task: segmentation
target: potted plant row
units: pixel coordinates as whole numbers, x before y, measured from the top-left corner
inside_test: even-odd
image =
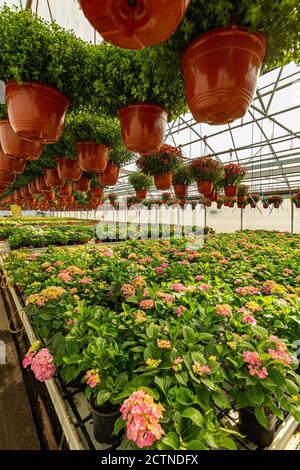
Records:
[[[129,182],[136,192],[136,197],[138,200],[142,200],[146,198],[148,192],[151,188],[153,183],[153,181],[152,177],[141,172],[133,172],[135,173],[130,174],[128,178]]]

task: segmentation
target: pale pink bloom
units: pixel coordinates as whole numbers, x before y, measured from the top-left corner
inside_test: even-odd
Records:
[[[165,274],[165,273],[164,269],[159,266],[160,267],[155,267],[153,268],[156,273],[161,275]]]
[[[135,296],[136,292],[134,288],[134,287],[129,284],[124,284],[121,288],[121,292],[125,299]]]
[[[264,367],[261,368],[261,369],[252,365],[250,364],[248,365],[249,373],[251,376],[255,376],[255,375],[262,379],[263,379],[267,378],[268,374],[267,369]]]
[[[286,351],[278,349],[279,350],[272,349],[268,349],[268,353],[271,355],[272,359],[277,360],[281,362],[286,365],[290,365],[292,363],[292,359],[288,353]]]
[[[33,261],[37,258],[38,254],[36,253],[31,253],[33,254],[29,255],[28,259],[32,261]]]
[[[178,262],[178,264],[185,265],[189,265],[189,262],[186,260],[182,260]]]
[[[191,253],[192,254],[188,254],[187,256],[187,258],[189,261],[193,261],[194,260],[196,256],[195,255]]]
[[[110,251],[106,251],[102,253],[102,256],[107,257],[113,257],[113,253]]]
[[[206,292],[208,292],[208,291],[211,287],[211,285],[207,284],[199,284],[201,285],[197,287],[200,287],[198,288]]]
[[[23,368],[27,368],[30,364],[31,365],[33,358],[35,354],[35,352],[28,352],[24,358],[22,362]]]
[[[283,271],[283,273],[288,275],[293,274],[293,270],[292,270],[288,268],[284,268]]]
[[[67,320],[67,325],[71,325],[74,324],[74,320],[70,319]]]
[[[236,293],[242,296],[251,295],[256,295],[260,293],[259,289],[257,287],[253,286],[247,286],[243,287],[240,287],[236,289],[235,290]]]
[[[242,282],[242,280],[240,279],[235,279],[234,282],[235,285],[240,285]]]
[[[243,353],[243,357],[245,362],[250,364],[256,367],[260,367],[262,364],[258,353],[257,352],[245,351]]]
[[[132,284],[135,289],[140,289],[146,285],[146,282],[143,276],[137,276],[133,279]]]
[[[85,377],[87,384],[90,388],[95,388],[100,382],[100,378],[98,370],[91,369],[93,370],[87,370]]]
[[[32,370],[37,380],[43,382],[53,377],[56,369],[55,365],[53,363],[53,357],[47,348],[43,348],[36,354],[32,360],[31,366],[31,370]]]
[[[220,260],[220,264],[226,264],[230,261],[229,260],[225,258]]]
[[[187,311],[187,308],[185,306],[181,305],[180,305],[177,310],[177,316],[180,317],[183,313],[183,312]]]
[[[186,287],[181,283],[175,283],[170,286],[172,290],[176,291],[177,292],[181,292],[186,290]]]
[[[230,316],[232,312],[232,308],[230,305],[226,304],[217,304],[216,307],[216,314],[220,316],[229,317],[231,317]]]
[[[36,302],[36,304],[38,307],[42,307],[46,304],[40,299],[39,298]]]
[[[140,308],[145,309],[145,310],[154,308],[155,305],[153,300],[149,299],[144,299],[146,300],[142,300],[139,305],[140,305]]]
[[[63,265],[63,262],[61,260],[57,260],[54,264],[54,266],[59,267]]]
[[[46,272],[50,272],[54,270],[54,267],[50,266],[46,269]]]
[[[246,314],[243,315],[243,317],[242,321],[245,323],[247,323],[255,325],[256,323],[256,319],[251,315],[246,313]]]
[[[149,295],[149,289],[147,288],[146,287],[143,291],[143,295],[144,297],[148,297]]]
[[[239,309],[238,307],[238,312],[243,314],[247,314],[248,312],[246,308],[244,307],[240,307]]]
[[[167,263],[162,263],[160,266],[160,267],[166,269],[164,268],[168,268],[169,264]]]
[[[92,278],[88,277],[86,277],[81,279],[80,278],[79,283],[84,284],[88,284],[92,282]]]
[[[197,282],[202,280],[204,277],[203,275],[196,275],[194,279],[196,280],[194,281],[198,281]]]
[[[201,366],[198,362],[195,362],[192,367],[195,374],[202,376],[207,374],[211,372],[211,368],[206,364]]]
[[[164,302],[169,303],[174,303],[176,299],[175,298],[173,295],[166,293],[160,293],[160,292],[157,294],[159,298],[161,298]]]
[[[64,270],[62,271],[58,274],[58,278],[62,280],[67,283],[71,282],[73,280],[71,275],[70,275],[68,271]]]

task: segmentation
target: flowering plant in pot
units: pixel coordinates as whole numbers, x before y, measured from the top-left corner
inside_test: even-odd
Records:
[[[134,155],[133,153],[125,149],[124,145],[118,145],[120,146],[113,147],[110,152],[109,159],[107,166],[104,171],[99,174],[99,181],[102,186],[113,186],[117,183],[119,175],[120,169],[123,165],[128,164],[132,159]]]
[[[163,144],[160,150],[156,152],[150,154],[144,155],[138,159],[136,163],[143,173],[155,176],[154,177],[156,188],[159,190],[166,190],[171,188],[172,182],[172,176],[175,171],[182,161],[183,156],[180,149],[166,144]]]
[[[296,208],[300,208],[300,192],[297,192],[292,195],[291,199],[293,203],[296,207]]]
[[[257,193],[250,193],[248,197],[248,201],[252,209],[257,207],[257,204],[260,200],[261,199],[259,194]]]
[[[91,47],[72,33],[66,31],[54,22],[48,23],[39,17],[26,10],[19,10],[5,6],[1,8],[0,21],[0,32],[6,53],[1,55],[0,66],[0,75],[6,85],[6,96],[9,119],[14,131],[19,137],[44,142],[56,142],[62,133],[66,112],[71,101],[74,106],[81,102],[88,100],[90,83],[82,78],[88,72],[91,55]],[[21,40],[26,36],[28,43]],[[56,66],[59,59],[60,67]]]
[[[166,68],[162,70],[161,63],[169,55],[168,51],[155,51],[146,49],[138,52],[132,51],[124,51],[104,43],[97,50],[95,55],[94,72],[95,76],[93,97],[106,115],[119,116],[124,144],[128,150],[142,154],[158,151],[163,143],[168,117],[177,117],[186,110],[182,80],[177,64],[177,72],[170,73],[170,69]]]
[[[188,187],[191,183],[192,181],[192,177],[191,173],[190,166],[186,165],[180,165],[176,170],[174,174],[173,173],[173,178],[172,183],[173,181],[174,192],[176,197],[184,197],[187,195]]]
[[[274,209],[275,208],[279,208],[283,201],[283,197],[280,195],[272,195],[268,197],[268,200],[269,204],[273,204]]]
[[[150,189],[152,187],[153,181],[152,177],[141,172],[136,172],[129,175],[128,180],[136,192],[136,198],[141,200],[146,198],[147,197],[147,193]]]
[[[222,178],[223,174],[223,170],[222,166],[215,160],[212,157],[208,156],[206,157],[202,157],[195,159],[191,162],[190,167],[191,174],[193,178],[197,183],[199,192],[207,196],[208,196],[212,193],[214,184],[218,182]]]
[[[242,203],[244,203],[246,200],[248,196],[249,192],[249,186],[247,185],[242,184],[238,186],[237,193],[237,202]]]
[[[55,158],[58,175],[59,178],[63,180],[77,181],[81,178],[82,174],[82,170],[79,163],[76,153],[75,146],[71,139],[69,134],[65,132],[59,140],[58,142],[52,145],[47,145],[46,151],[49,157]]]
[[[70,136],[76,146],[76,151],[81,169],[90,172],[101,172],[105,170],[108,162],[110,148],[121,145],[122,140],[119,122],[117,119],[109,118],[105,118],[88,109],[83,108],[73,112],[67,116],[67,120],[66,131]]]
[[[243,179],[247,171],[244,167],[239,164],[233,163],[228,164],[224,165],[224,176],[222,180],[222,183],[224,187],[224,191],[226,196],[231,197],[237,197],[237,188]]]
[[[249,332],[243,337],[235,335],[231,332],[226,332],[226,338],[230,345],[233,340],[236,345],[234,361],[229,361],[226,357],[224,358],[226,369],[228,373],[232,387],[230,392],[235,400],[240,416],[240,430],[259,446],[264,447],[269,446],[274,437],[276,418],[283,419],[282,409],[290,412],[295,418],[299,420],[299,411],[293,399],[299,392],[299,379],[293,369],[291,355],[285,342],[281,341],[277,336],[269,335],[268,330],[258,325],[252,325]],[[292,398],[287,397],[287,393],[291,394]]]

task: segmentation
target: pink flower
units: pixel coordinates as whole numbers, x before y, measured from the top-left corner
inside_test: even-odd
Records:
[[[124,284],[121,288],[121,292],[125,299],[135,296],[136,292],[134,288],[134,287],[129,284]]]
[[[240,287],[236,289],[235,290],[236,293],[242,296],[251,295],[256,295],[260,293],[259,289],[257,287],[253,286],[247,286],[243,287]]]
[[[40,299],[39,298],[36,302],[36,304],[38,307],[42,307],[46,304]]]
[[[202,280],[204,277],[203,275],[196,275],[194,279],[196,280],[194,281],[198,281],[197,282]]]
[[[211,373],[211,369],[207,364],[202,366],[197,362],[195,362],[192,367],[195,374],[202,376],[207,374],[210,373]]]
[[[33,359],[35,354],[35,352],[31,352],[29,351],[24,358],[22,362],[23,368],[27,368],[30,364],[31,365]]]
[[[230,305],[226,304],[217,304],[216,307],[216,314],[219,316],[230,317],[230,316],[232,312],[232,308]]]
[[[293,270],[292,270],[288,268],[284,268],[283,271],[283,273],[288,275],[293,274]]]
[[[159,298],[161,298],[164,302],[168,303],[172,303],[175,302],[176,299],[175,298],[173,295],[166,293],[162,293],[160,292],[157,294]]]
[[[167,263],[163,263],[159,266],[162,268],[168,268],[169,266],[169,264]]]
[[[189,262],[186,260],[182,260],[178,262],[178,264],[185,265],[189,265]]]
[[[88,284],[92,282],[92,278],[88,277],[86,277],[81,279],[80,278],[79,283],[84,284]]]
[[[47,348],[43,348],[36,354],[32,360],[31,364],[31,368],[37,380],[43,382],[53,377],[56,369],[55,365],[53,363],[53,357]]]
[[[220,260],[220,264],[226,264],[230,261],[229,260],[225,258]]]
[[[157,404],[154,402],[154,398],[143,389],[134,392],[127,400],[125,400],[121,407],[122,419],[126,422],[127,438],[135,442],[139,448],[150,447],[158,440],[160,439],[164,432],[159,422],[163,414],[164,408],[161,404]]]
[[[71,325],[74,324],[74,320],[70,319],[67,320],[67,325]]]
[[[27,258],[32,261],[33,261],[37,258],[38,254],[37,253],[33,253]]]
[[[159,266],[160,267],[155,267],[153,268],[156,273],[161,275],[165,274],[165,272],[163,268]]]
[[[180,305],[177,310],[177,316],[179,317],[181,316],[183,312],[187,311],[187,308],[185,306],[181,305]]]
[[[140,305],[140,308],[145,309],[145,310],[154,308],[155,305],[153,300],[149,299],[145,299],[147,300],[142,300],[139,305]]]
[[[67,283],[71,282],[73,280],[72,277],[67,270],[65,270],[61,271],[58,275],[58,278],[62,280]]]
[[[50,265],[47,269],[46,267],[46,272],[50,272],[54,270],[55,269],[51,266]]]
[[[145,297],[149,297],[149,289],[147,288],[146,287],[143,291],[143,296]]]
[[[272,349],[268,349],[268,353],[271,355],[272,359],[277,360],[281,362],[286,365],[290,365],[292,363],[292,359],[288,353],[286,351],[278,349],[279,350]]]
[[[113,253],[110,251],[106,251],[102,253],[102,256],[107,257],[113,257]]]
[[[251,315],[246,313],[246,314],[243,315],[243,320],[242,318],[243,323],[247,323],[255,325],[256,323],[256,319]]]
[[[211,285],[207,284],[200,284],[199,289],[201,289],[206,292],[208,292],[208,291],[211,287]]]
[[[61,260],[57,260],[54,264],[54,266],[59,267],[63,265],[63,262]]]
[[[243,356],[245,363],[248,363],[257,367],[260,367],[262,364],[258,353],[257,352],[245,351],[243,352]]]
[[[99,370],[91,369],[86,372],[85,379],[87,383],[87,385],[91,388],[95,388],[100,382]]]
[[[172,290],[176,291],[177,292],[181,292],[186,290],[186,287],[181,283],[175,283],[170,286]]]

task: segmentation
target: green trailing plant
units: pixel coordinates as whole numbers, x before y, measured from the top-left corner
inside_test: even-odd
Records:
[[[164,143],[160,150],[160,151],[145,155],[139,158],[136,163],[138,167],[143,173],[151,175],[155,175],[169,172],[174,173],[178,166],[182,163],[183,155],[180,148],[173,147]]]
[[[152,177],[145,174],[141,172],[136,172],[129,175],[128,180],[131,185],[136,191],[141,190],[149,190],[152,186],[153,182]]]
[[[268,197],[268,200],[269,204],[282,204],[283,200],[283,197],[280,195],[275,195],[277,194],[273,195],[272,195]]]
[[[248,197],[248,199],[250,204],[253,203],[258,203],[260,200],[261,199],[259,194],[257,193],[250,193]]]
[[[247,185],[242,184],[238,186],[237,195],[237,197],[247,197],[249,193],[249,186]]]
[[[8,119],[7,108],[6,104],[4,104],[0,103],[0,120]]]
[[[86,103],[91,95],[90,68],[93,46],[76,37],[73,33],[65,30],[54,22],[48,23],[39,17],[25,10],[20,11],[15,8],[5,6],[0,9],[0,34],[2,47],[0,61],[0,77],[5,83],[14,80],[20,83],[34,80],[55,87],[69,99],[74,106],[80,103]]]
[[[180,165],[176,170],[173,175],[173,185],[187,185],[191,184],[193,177],[192,179],[191,171],[190,167],[186,165]]]
[[[117,119],[101,116],[90,109],[81,109],[71,112],[67,117],[66,129],[65,132],[73,143],[90,141],[106,145],[110,147],[113,147],[122,145],[122,139],[120,125]]]
[[[109,156],[109,162],[107,163],[112,164],[121,167],[129,163],[134,159],[135,155],[135,154],[127,150],[123,144],[118,145],[120,146],[116,146],[112,148],[111,148]]]
[[[300,192],[296,192],[298,193],[294,193],[291,198],[292,202],[296,205],[300,204]]]

